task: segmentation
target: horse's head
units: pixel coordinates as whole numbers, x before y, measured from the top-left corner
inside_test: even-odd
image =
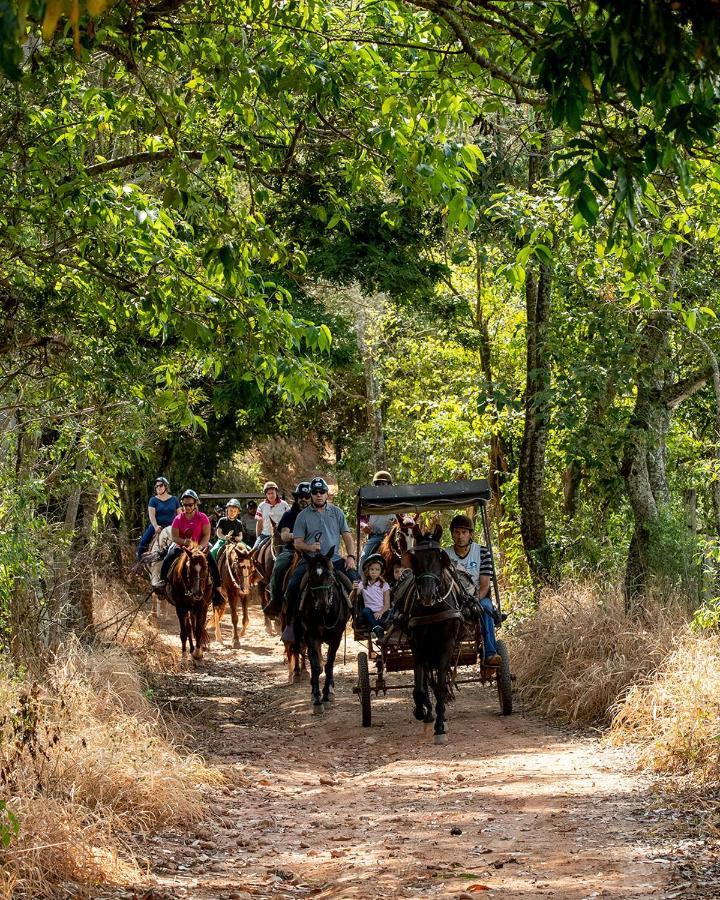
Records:
[[[442,535],[442,526],[438,525],[428,534],[423,534],[416,524],[414,533],[415,541],[413,550],[409,552],[410,565],[413,572],[419,602],[425,606],[430,606],[438,602],[442,595],[440,590],[444,584],[444,572],[451,566],[449,558],[439,542]]]
[[[317,611],[326,611],[332,607],[334,601],[335,571],[332,561],[335,550],[334,546],[325,554],[320,553],[312,554],[305,554],[308,564],[308,573],[307,588],[313,607]]]
[[[187,589],[194,597],[200,598],[204,592],[208,583],[209,569],[207,558],[204,550],[195,542],[191,542],[182,548],[185,555],[183,571]]]

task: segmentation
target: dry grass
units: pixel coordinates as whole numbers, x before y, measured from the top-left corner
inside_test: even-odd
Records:
[[[694,776],[703,781],[717,781],[720,774],[720,637],[716,635],[694,635],[683,629],[676,648],[654,674],[631,689],[621,704],[616,707],[610,737],[616,742],[632,741],[642,744],[641,758],[644,764],[659,772]]]
[[[615,706],[639,679],[656,669],[672,650],[674,628],[672,614],[654,609],[648,617],[652,627],[625,616],[621,597],[600,596],[596,586],[569,583],[561,593],[547,593],[543,598],[539,611],[514,634],[512,641],[512,662],[523,698],[540,713],[563,723],[584,726],[609,725]]]
[[[62,893],[58,886],[64,882],[95,883],[122,883],[138,875],[132,853],[132,836],[165,826],[194,824],[203,818],[202,786],[223,780],[196,755],[181,751],[181,734],[164,722],[147,697],[136,656],[117,643],[90,649],[72,640],[61,649],[41,683],[24,681],[9,669],[0,671],[0,796],[20,821],[20,832],[7,849],[0,848],[0,897],[54,897]],[[177,664],[173,653],[158,644],[144,620],[139,619],[124,637],[133,652],[156,668]],[[121,610],[123,598],[108,591],[107,603]]]

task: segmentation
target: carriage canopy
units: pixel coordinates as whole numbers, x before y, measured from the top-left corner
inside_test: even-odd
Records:
[[[388,514],[414,511],[418,512],[446,509],[456,509],[478,504],[482,506],[490,500],[491,493],[487,479],[476,480],[413,484],[366,486],[358,490],[358,515],[369,514]]]

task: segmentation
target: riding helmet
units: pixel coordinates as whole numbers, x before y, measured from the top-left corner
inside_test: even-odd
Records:
[[[302,497],[309,498],[311,494],[311,487],[310,482],[299,482],[293,492],[292,491],[294,497],[298,498]]]
[[[279,488],[277,484],[273,481],[267,481],[264,485],[262,490],[264,495],[269,489],[275,489],[279,493]]]
[[[157,484],[158,482],[162,482],[168,490],[169,492],[170,487],[170,483],[168,479],[163,476],[159,476],[154,479],[154,484]]]
[[[471,532],[474,531],[474,526],[471,518],[462,514],[460,514],[453,517],[450,524],[450,531],[456,528],[461,528],[470,530]]]
[[[314,477],[310,483],[310,489],[311,493],[320,492],[327,493],[329,490],[327,482],[321,477]]]
[[[233,498],[229,500],[225,505],[225,509],[231,507],[235,508],[239,510],[242,508],[240,503],[237,499]]]
[[[379,482],[386,482],[391,485],[393,484],[393,479],[389,472],[384,470],[380,470],[375,473],[373,477],[373,484],[377,484]]]
[[[372,564],[378,564],[381,566],[381,570],[384,570],[385,566],[385,561],[381,554],[377,553],[373,553],[368,556],[363,562],[362,567],[363,572]]]
[[[180,499],[182,500],[188,497],[192,499],[197,502],[199,502],[199,498],[197,493],[193,489],[188,489],[183,492]]]

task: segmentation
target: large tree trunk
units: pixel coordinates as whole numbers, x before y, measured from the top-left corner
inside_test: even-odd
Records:
[[[375,467],[379,469],[386,469],[387,465],[382,414],[378,394],[377,380],[375,376],[373,354],[368,342],[367,329],[367,319],[363,303],[359,302],[356,307],[356,331],[359,351],[362,363],[365,383],[367,424],[373,441],[373,455]]]

